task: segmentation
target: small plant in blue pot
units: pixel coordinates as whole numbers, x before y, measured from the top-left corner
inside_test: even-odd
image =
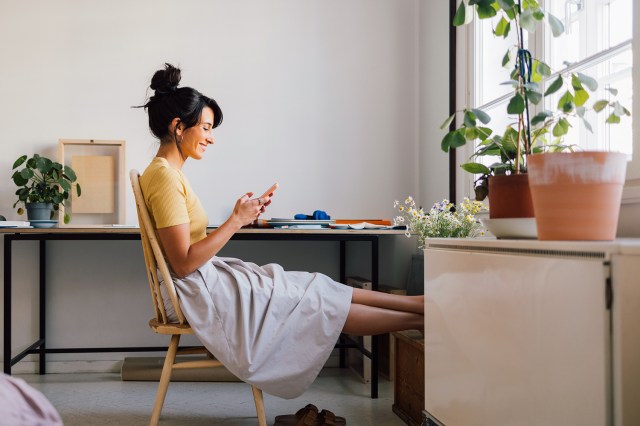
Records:
[[[78,197],[82,194],[80,185],[76,182],[77,178],[75,173],[71,167],[60,164],[35,153],[30,159],[27,155],[23,155],[14,162],[12,179],[19,188],[15,194],[19,197],[12,207],[23,204],[25,208],[19,206],[17,214],[23,214],[26,207],[28,220],[52,220],[60,207],[67,202],[74,186]],[[70,222],[70,214],[65,212],[63,220],[65,224]]]

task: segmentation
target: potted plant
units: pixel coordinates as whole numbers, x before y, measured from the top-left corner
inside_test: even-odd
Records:
[[[428,212],[421,207],[417,206],[413,197],[408,196],[403,203],[394,200],[394,206],[399,214],[393,220],[394,226],[406,226],[406,236],[410,238],[413,232],[418,235],[418,247],[422,253],[427,238],[470,238],[484,235],[484,229],[477,218],[476,215],[487,208],[479,201],[472,201],[467,198],[457,206],[446,199],[434,204]]]
[[[502,61],[502,67],[514,67],[509,80],[505,83],[513,87],[513,94],[508,103],[506,113],[512,120],[506,128],[495,131],[487,126],[492,119],[487,113],[479,109],[467,108],[452,115],[442,124],[441,129],[448,128],[458,114],[462,114],[462,123],[444,136],[440,146],[445,152],[472,142],[477,144],[470,161],[460,166],[466,171],[480,176],[475,180],[476,200],[482,200],[489,194],[490,218],[521,217],[534,217],[533,206],[527,173],[530,155],[545,152],[573,151],[575,147],[563,145],[563,136],[567,134],[571,126],[568,117],[578,117],[587,130],[592,128],[585,118],[587,102],[598,85],[595,79],[578,72],[552,74],[550,67],[541,60],[533,58],[525,45],[524,31],[533,32],[538,22],[547,21],[555,38],[565,31],[562,22],[550,13],[545,12],[535,0],[461,0],[452,23],[456,26],[468,24],[473,16],[483,19],[495,19],[494,36],[506,38],[515,31],[516,44],[505,52]],[[602,99],[592,103],[590,108],[599,113],[609,106],[611,111],[607,119],[607,123],[618,123],[623,115],[630,115],[629,111],[617,102]],[[554,110],[542,109],[544,97],[557,93],[561,94]],[[541,83],[546,79],[547,86],[543,93]],[[608,89],[614,96],[616,89]],[[491,160],[481,162],[482,157]]]
[[[19,188],[16,192],[18,199],[14,204],[13,208],[22,203],[26,207],[28,220],[52,220],[61,205],[65,205],[75,185],[77,197],[81,195],[81,186],[76,182],[77,178],[75,173],[71,167],[62,165],[38,154],[34,154],[30,159],[27,155],[23,155],[14,162],[12,179]],[[63,219],[65,224],[70,221],[70,214],[65,212]],[[20,207],[17,214],[24,214],[24,208]],[[18,169],[21,165],[25,166]]]

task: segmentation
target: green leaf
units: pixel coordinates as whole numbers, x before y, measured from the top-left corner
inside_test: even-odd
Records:
[[[519,93],[516,93],[510,100],[508,105],[507,107],[507,111],[509,114],[513,114],[515,115],[520,114],[524,111],[525,107],[525,103],[523,98],[522,97]]]
[[[576,74],[572,74],[571,77],[571,83],[574,90],[584,90],[582,84],[580,80],[577,76]]]
[[[612,95],[617,96],[618,92],[618,90],[614,88],[610,87],[609,88],[605,88],[605,90],[609,91]]]
[[[557,137],[560,137],[568,133],[569,127],[570,127],[569,122],[565,118],[561,118],[556,124],[553,129],[552,134]]]
[[[609,105],[609,102],[606,100],[600,100],[596,102],[595,102],[593,106],[593,108],[595,112],[599,112]]]
[[[61,186],[64,191],[68,191],[72,188],[71,187],[68,181],[63,178],[62,178],[58,180],[58,184]]]
[[[595,79],[591,77],[581,73],[576,74],[579,80],[591,91],[596,91],[598,87],[598,83]]]
[[[47,159],[43,157],[41,157],[36,160],[36,167],[40,172],[44,174],[46,173],[47,161],[46,162]]]
[[[25,179],[20,172],[17,171],[13,174],[12,179],[16,185],[20,187],[25,185],[29,182],[28,179]]]
[[[454,113],[446,119],[440,127],[440,130],[443,130],[449,127],[453,121],[455,117],[456,114]]]
[[[491,18],[497,15],[496,9],[492,6],[493,0],[479,0],[476,5],[476,11],[478,18],[482,19],[486,19]]]
[[[511,9],[515,6],[515,4],[513,0],[497,0],[497,2],[504,11]]]
[[[561,88],[563,84],[563,80],[561,76],[559,75],[547,89],[544,94],[546,96],[553,94]]]
[[[564,33],[564,25],[557,17],[552,14],[548,12],[547,13],[548,22],[552,31],[552,33],[554,37],[558,37]]]
[[[579,89],[581,90],[576,90],[575,93],[574,102],[577,107],[584,105],[587,100],[588,100],[590,96],[588,92],[583,89]]]
[[[506,67],[511,61],[511,53],[510,49],[508,50],[507,50],[502,60],[502,67]]]
[[[521,13],[520,18],[520,23],[521,27],[531,33],[535,32],[536,21],[533,15],[533,10],[527,9]]]
[[[26,160],[27,159],[27,155],[23,155],[16,160],[13,165],[12,170],[23,164]]]
[[[34,174],[33,170],[29,168],[24,168],[20,173],[23,178],[27,180],[31,179],[34,175]]]
[[[586,108],[584,106],[580,106],[576,108],[576,113],[580,118],[584,118],[584,116],[586,112]]]
[[[512,21],[515,20],[518,12],[517,13],[517,9],[514,5],[514,7],[506,10],[505,11],[507,15],[508,19]]]
[[[544,12],[539,8],[533,10],[533,16],[536,20],[540,21],[544,19]]]
[[[450,149],[458,147],[464,145],[466,141],[464,134],[464,129],[457,129],[459,130],[452,131],[446,134],[441,143],[441,149],[445,152],[449,152]]]
[[[546,110],[535,115],[531,120],[531,124],[532,126],[536,126],[538,124],[542,123],[548,118],[553,116],[553,112]]]
[[[450,145],[451,148],[457,148],[462,146],[466,144],[466,140],[464,136],[464,129],[458,129],[455,133]]]
[[[515,154],[517,150],[517,146],[519,142],[518,132],[514,129],[508,126],[502,139],[502,145],[505,151],[510,154]]]
[[[545,77],[549,77],[551,74],[551,68],[545,63],[541,61],[537,60],[536,61],[536,69],[541,75]]]
[[[79,183],[77,184],[76,185],[76,192],[78,197],[82,196],[81,195],[81,187]]]
[[[619,116],[615,115],[615,113],[613,113],[607,118],[606,123],[613,124],[617,124],[621,121]]]
[[[581,116],[581,120],[586,129],[591,133],[593,133],[593,131],[592,127],[588,121],[582,117]]]
[[[465,127],[464,130],[465,139],[468,141],[472,141],[478,138],[478,135],[476,127]]]
[[[499,37],[504,37],[505,39],[508,35],[510,28],[510,23],[503,17],[501,17],[494,31],[494,34]]]
[[[485,112],[479,109],[474,108],[470,110],[475,114],[476,118],[482,122],[483,124],[487,124],[491,121],[491,117]]]
[[[620,117],[624,115],[625,115],[625,108],[618,102],[620,101],[615,101],[613,104],[615,114]]]
[[[570,112],[573,110],[574,106],[573,102],[574,98],[572,94],[568,91],[566,91],[564,95],[559,99],[557,107],[560,110],[566,113]]]
[[[70,217],[68,213],[65,213],[64,216],[63,220],[65,224],[68,224],[70,221]]]
[[[512,79],[512,80],[505,81],[499,84],[502,85],[509,85],[513,87],[514,89],[517,88],[519,84],[517,80],[516,79]]]
[[[461,0],[453,20],[453,25],[456,26],[460,26],[465,24],[466,20],[466,8],[464,0]]]
[[[473,174],[490,174],[491,170],[486,166],[480,163],[466,163],[461,165],[461,168],[466,171]]]
[[[465,110],[463,122],[466,127],[474,128],[476,125],[476,118],[474,113],[470,110]]]
[[[477,132],[477,136],[481,141],[485,141],[493,132],[490,128],[484,127],[478,127],[476,128]]]
[[[74,171],[71,167],[67,166],[64,166],[64,174],[66,174],[71,182],[74,182],[77,178],[77,177]]]
[[[527,99],[535,105],[538,105],[542,98],[542,94],[536,91],[530,90],[525,91],[525,92],[527,96]]]

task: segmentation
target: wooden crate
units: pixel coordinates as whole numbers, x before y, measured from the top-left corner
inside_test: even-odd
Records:
[[[415,331],[405,331],[392,333],[395,347],[395,371],[393,412],[409,425],[418,426],[422,424],[422,412],[424,408],[424,339],[422,333]]]

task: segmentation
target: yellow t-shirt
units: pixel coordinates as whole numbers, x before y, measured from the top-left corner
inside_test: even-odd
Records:
[[[153,225],[157,229],[189,223],[190,227],[190,242],[193,244],[205,238],[208,218],[197,196],[190,186],[182,171],[171,167],[167,160],[161,157],[155,157],[140,177],[140,183],[146,205],[149,211]]]

